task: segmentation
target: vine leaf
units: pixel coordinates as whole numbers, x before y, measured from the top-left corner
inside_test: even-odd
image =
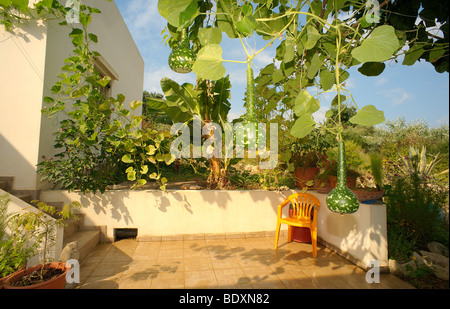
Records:
[[[360,73],[366,76],[377,76],[381,74],[385,69],[386,65],[384,63],[380,62],[367,62],[363,64],[358,70]]]
[[[372,126],[383,123],[385,121],[384,112],[382,111],[377,110],[373,105],[367,105],[360,109],[357,114],[349,120],[351,123],[366,126]]]
[[[312,132],[315,125],[316,124],[311,113],[306,113],[297,119],[292,128],[290,132],[291,135],[298,138],[302,138],[306,136]]]
[[[196,0],[158,0],[158,10],[161,16],[162,16],[173,26],[178,27],[182,26],[198,14],[198,6]]]
[[[305,90],[300,92],[295,101],[294,111],[297,116],[301,116],[306,113],[308,113],[312,114],[319,110],[320,106],[320,105],[319,101],[315,99]]]
[[[396,36],[394,27],[387,25],[383,25],[375,28],[370,36],[363,41],[362,45],[356,48],[352,52],[352,56],[357,60],[362,63],[367,62],[381,62],[387,60],[398,50],[399,46],[399,42],[397,36]]]
[[[220,44],[222,40],[222,32],[217,28],[201,28],[198,33],[198,37],[202,46],[205,46],[211,44]]]
[[[225,76],[226,70],[223,64],[222,53],[222,49],[220,45],[216,44],[209,44],[201,49],[198,53],[196,62],[194,63],[193,68],[194,73],[196,73],[199,78],[210,80],[217,80]]]

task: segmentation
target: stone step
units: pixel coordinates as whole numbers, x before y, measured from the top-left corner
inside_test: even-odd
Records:
[[[64,232],[64,240],[70,237],[74,234],[79,231],[79,220],[77,219],[69,219],[65,221]]]
[[[63,248],[69,243],[74,242],[78,242],[79,260],[80,263],[89,253],[100,241],[100,231],[96,230],[88,230],[86,231],[78,231],[74,233],[70,236],[64,239]]]
[[[16,195],[16,197],[20,199],[29,204],[31,204],[31,202],[33,199],[31,195],[26,194],[22,194],[20,195]]]
[[[8,191],[8,183],[5,181],[0,181],[0,189],[4,191]]]

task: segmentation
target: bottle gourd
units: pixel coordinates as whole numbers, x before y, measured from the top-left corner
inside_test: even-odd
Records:
[[[356,212],[359,208],[359,201],[355,194],[347,187],[346,164],[346,159],[345,146],[344,141],[340,140],[338,143],[338,157],[337,184],[335,188],[331,191],[327,197],[326,202],[329,209],[334,212],[342,214],[350,214]]]
[[[190,48],[189,40],[187,34],[187,30],[183,28],[181,36],[181,43],[178,47],[174,48],[171,54],[170,54],[168,62],[170,67],[174,72],[181,73],[187,73],[191,72],[194,63],[196,59],[196,55],[194,53]]]

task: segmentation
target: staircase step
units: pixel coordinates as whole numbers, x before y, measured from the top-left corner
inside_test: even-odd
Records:
[[[0,189],[2,189],[4,191],[8,191],[8,183],[5,181],[0,181]]]
[[[33,199],[31,195],[16,195],[16,197],[20,199],[29,204],[31,204],[31,202]]]
[[[71,242],[78,241],[79,259],[80,263],[89,253],[100,241],[100,231],[96,230],[90,231],[78,231],[68,237],[64,239],[63,248],[69,243]]]
[[[64,239],[66,239],[70,237],[74,234],[79,231],[79,220],[77,219],[69,219],[65,221],[66,225],[64,227]]]

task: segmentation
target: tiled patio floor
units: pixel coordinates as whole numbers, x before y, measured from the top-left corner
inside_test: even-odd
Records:
[[[148,242],[139,242],[135,240],[123,240],[113,243],[100,243],[80,265],[81,289],[185,289],[200,288],[206,289],[219,288],[228,289],[232,288],[241,289],[313,289],[320,288],[331,289],[374,288],[378,289],[413,288],[408,284],[390,274],[380,274],[380,283],[366,283],[366,272],[330,250],[318,244],[318,258],[312,259],[311,244],[289,243],[281,237],[277,252],[273,250],[274,241],[273,237],[254,238],[221,239]]]

